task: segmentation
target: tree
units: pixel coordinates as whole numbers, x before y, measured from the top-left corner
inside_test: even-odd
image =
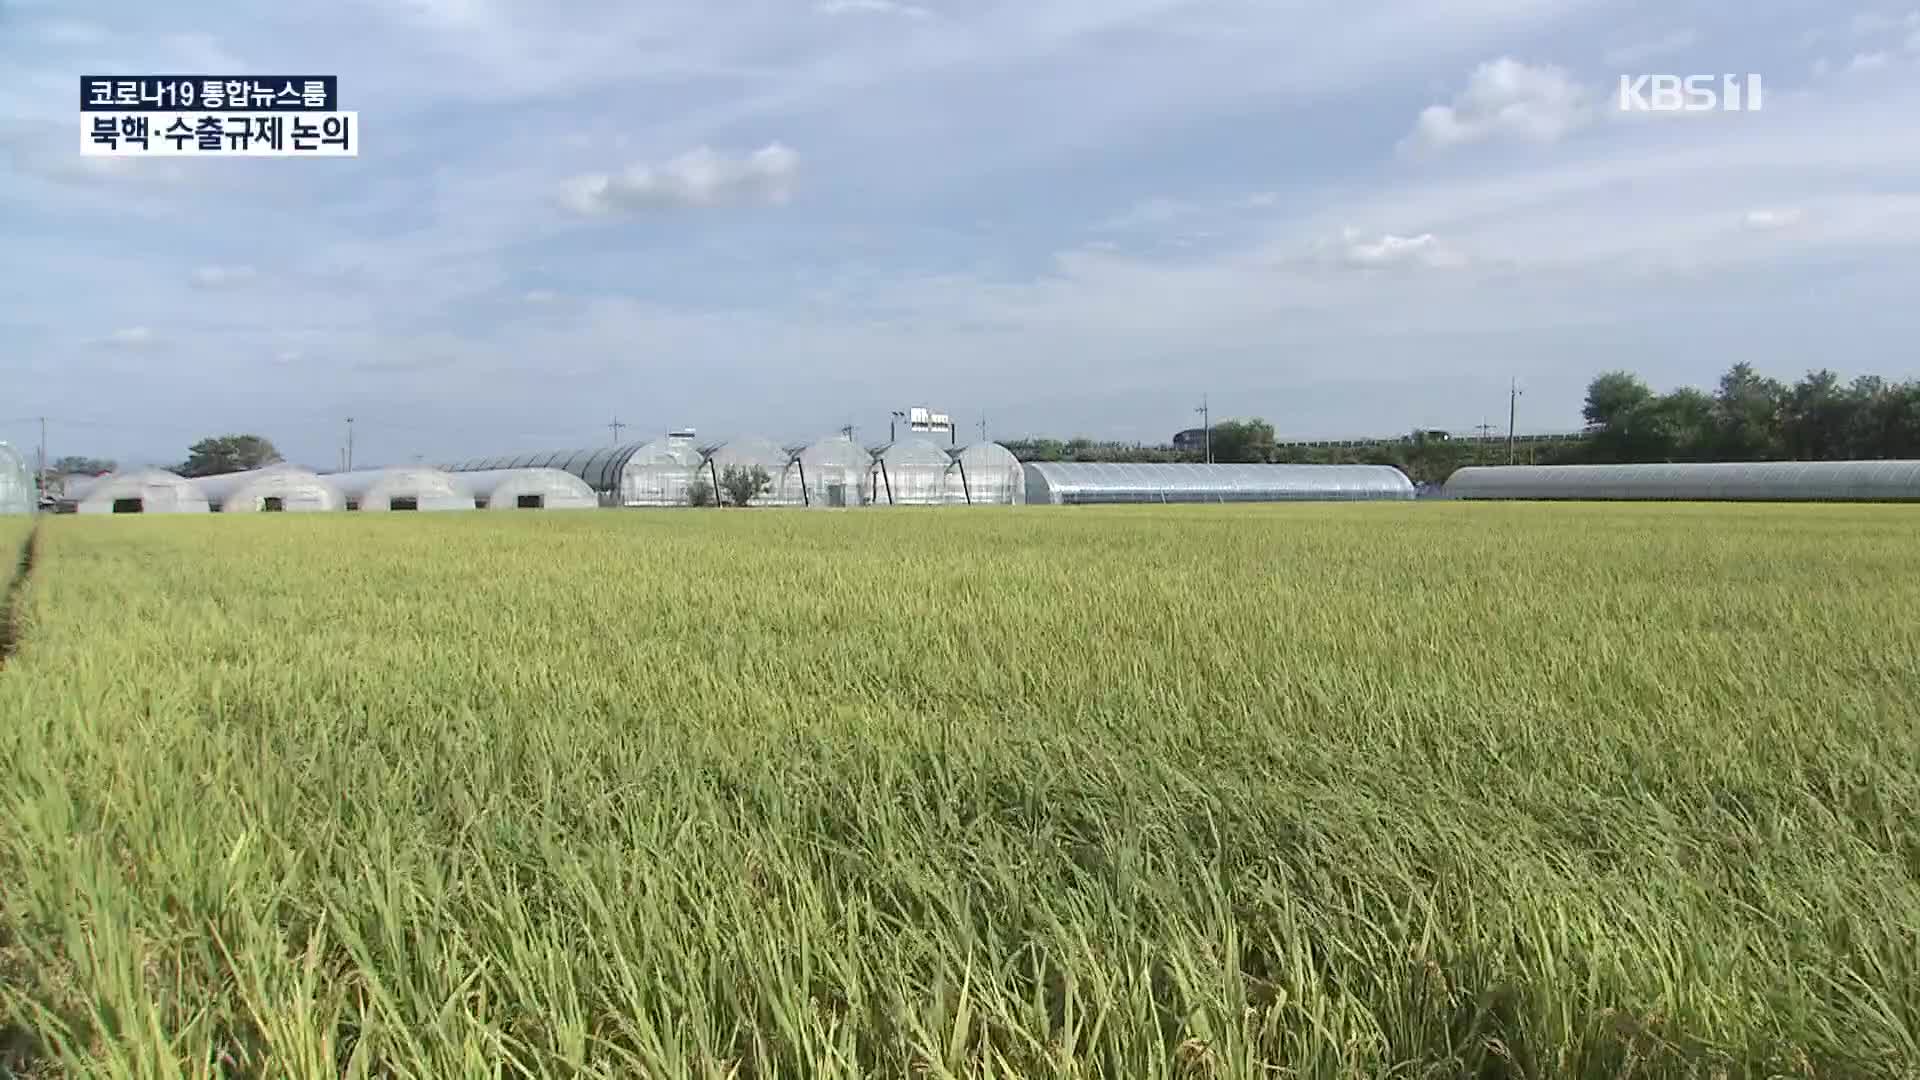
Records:
[[[1273,426],[1263,420],[1255,418],[1246,420],[1229,420],[1214,425],[1211,434],[1213,459],[1217,462],[1240,463],[1262,463],[1270,461],[1274,452],[1275,434]]]
[[[1750,364],[1743,361],[1735,364],[1720,380],[1714,399],[1713,417],[1715,431],[1713,456],[1720,460],[1739,461],[1765,460],[1779,456],[1780,448],[1778,420],[1784,389],[1778,381],[1758,376]]]
[[[719,486],[726,498],[727,504],[736,507],[746,507],[756,497],[771,489],[771,477],[763,467],[756,465],[749,467],[730,465],[722,473]]]
[[[184,477],[201,477],[260,468],[283,460],[271,442],[262,436],[245,434],[205,438],[189,447],[189,458],[177,471]]]
[[[712,484],[702,476],[693,480],[687,491],[688,502],[690,506],[698,508],[713,507],[717,502],[716,493]]]
[[[1624,371],[1611,371],[1598,376],[1590,383],[1582,415],[1590,429],[1604,429],[1621,425],[1633,411],[1651,402],[1654,396],[1650,388],[1635,375]]]

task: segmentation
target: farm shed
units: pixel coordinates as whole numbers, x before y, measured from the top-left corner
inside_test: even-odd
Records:
[[[836,435],[818,440],[801,450],[797,457],[796,483],[800,483],[804,504],[814,507],[845,507],[863,505],[865,480],[873,460],[871,455],[853,439],[844,435]]]
[[[1738,501],[1920,501],[1920,460],[1883,461],[1782,462],[1468,467],[1455,471],[1446,482],[1445,493],[1448,498],[1479,500],[1597,500]]]
[[[617,502],[625,506],[683,506],[688,504],[688,489],[701,462],[700,455],[689,440],[668,438],[654,441],[637,448],[623,466],[618,488]]]
[[[330,480],[305,469],[288,465],[275,465],[261,469],[197,478],[193,482],[215,512],[318,512],[344,510],[347,501],[339,487]]]
[[[798,506],[804,503],[799,489],[797,461],[788,452],[772,442],[761,438],[743,438],[727,442],[707,456],[699,468],[699,476],[717,490],[728,469],[732,467],[751,468],[758,466],[766,472],[771,486],[767,492],[750,501],[751,506]]]
[[[1355,465],[1032,462],[1024,464],[1027,504],[1059,504],[1330,501],[1411,500],[1415,495],[1412,483],[1399,469],[1389,466]]]
[[[867,493],[870,501],[877,505],[938,505],[945,501],[947,473],[953,462],[946,449],[928,439],[908,438],[896,441],[883,448],[875,457],[869,469]]]
[[[208,501],[193,481],[164,470],[149,469],[109,474],[88,485],[73,502],[73,512],[83,514],[173,513],[207,513],[210,509]]]
[[[469,492],[478,508],[493,510],[532,509],[536,510],[595,509],[600,505],[597,495],[586,482],[573,474],[554,468],[526,468],[476,471],[454,474],[454,480]]]
[[[422,467],[397,467],[329,475],[346,497],[348,509],[364,511],[438,511],[475,509],[474,497],[450,474],[437,469]]]
[[[35,509],[36,499],[32,474],[24,458],[10,444],[0,443],[0,514],[16,514],[29,513]]]
[[[981,442],[950,452],[952,464],[946,476],[945,502],[972,505],[1014,505],[1026,502],[1026,484],[1021,462],[1008,450],[996,442]]]

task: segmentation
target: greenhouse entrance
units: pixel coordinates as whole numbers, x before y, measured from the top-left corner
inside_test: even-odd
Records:
[[[112,514],[136,514],[144,512],[144,501],[140,498],[123,498],[114,500],[112,507]]]
[[[263,497],[261,508],[262,512],[284,512],[284,502],[282,497]]]
[[[390,500],[388,508],[392,511],[418,511],[418,500],[414,497],[397,497]]]
[[[525,494],[517,496],[516,509],[544,509],[544,496],[536,494]]]
[[[826,503],[829,507],[845,508],[846,504],[846,488],[844,483],[830,483],[825,487]]]

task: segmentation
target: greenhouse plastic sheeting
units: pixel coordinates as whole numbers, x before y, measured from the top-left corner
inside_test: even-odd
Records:
[[[798,456],[797,474],[804,474],[805,505],[817,508],[836,508],[862,505],[865,494],[865,480],[873,458],[858,442],[842,434],[818,440],[801,450]]]
[[[1413,485],[1401,471],[1391,466],[1239,464],[1032,462],[1025,464],[1026,499],[1029,504],[1055,504],[1411,500],[1416,496]]]
[[[528,468],[473,471],[453,474],[455,482],[469,492],[478,508],[493,510],[535,509],[539,510],[594,509],[600,505],[598,496],[586,482],[574,474],[555,468]]]
[[[1445,485],[1445,496],[1456,499],[1559,500],[1783,501],[1920,501],[1920,460],[1889,461],[1784,462],[1468,467],[1455,471]]]
[[[870,502],[879,505],[939,505],[946,501],[946,474],[952,461],[945,449],[929,440],[910,438],[894,442],[879,452],[869,470],[867,494]]]
[[[32,474],[24,458],[10,445],[0,442],[0,514],[18,514],[29,513],[35,509],[35,493]]]
[[[275,506],[286,512],[315,512],[345,510],[346,499],[336,484],[307,470],[287,465],[276,465],[261,469],[197,478],[192,481],[214,511],[226,513],[263,511]]]
[[[688,441],[661,439],[637,448],[624,463],[619,481],[619,502],[625,506],[684,506],[689,504],[689,489],[701,460],[698,452]]]
[[[473,510],[475,506],[473,496],[448,473],[435,469],[420,467],[397,467],[327,475],[347,497],[353,509],[360,511],[390,511],[400,500],[412,500],[414,510],[421,511]]]
[[[194,482],[164,470],[140,470],[111,474],[90,484],[73,505],[74,512],[82,514],[152,513],[205,513],[211,510],[206,499]]]
[[[952,465],[946,474],[945,501],[949,503],[975,505],[1011,505],[1024,503],[1026,499],[1025,475],[1020,462],[1012,453],[998,443],[987,442],[972,444],[952,454]]]
[[[595,492],[613,492],[619,490],[627,464],[640,451],[655,447],[658,443],[633,443],[616,446],[502,455],[474,458],[444,464],[439,467],[448,472],[465,473],[515,468],[556,468],[583,479]]]

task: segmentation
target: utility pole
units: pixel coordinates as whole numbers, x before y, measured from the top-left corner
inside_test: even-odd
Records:
[[[620,433],[625,427],[629,426],[619,421],[616,416],[609,426],[612,432],[613,438],[613,445],[618,446],[620,442]]]
[[[889,443],[897,441],[897,419],[906,418],[906,413],[902,411],[892,411],[890,421],[890,434]]]
[[[1211,433],[1210,410],[1207,395],[1203,393],[1202,403],[1194,411],[1202,416],[1205,445],[1205,457],[1208,464],[1213,464],[1213,457],[1211,447]]]
[[[848,441],[854,441],[855,435],[855,427],[849,424],[842,427],[841,432]]]
[[[346,418],[346,471],[352,471],[354,439],[353,430],[354,418],[350,416]]]
[[[988,421],[986,415],[982,414],[978,426],[980,433],[980,439],[983,443],[988,441]]]
[[[1508,441],[1508,465],[1515,464],[1515,421],[1517,414],[1517,399],[1521,393],[1517,388],[1517,378],[1510,383],[1510,407]]]
[[[46,426],[46,417],[39,417],[40,434],[38,454],[37,489],[35,495],[37,512],[45,498],[47,487],[46,456],[47,443]]]

